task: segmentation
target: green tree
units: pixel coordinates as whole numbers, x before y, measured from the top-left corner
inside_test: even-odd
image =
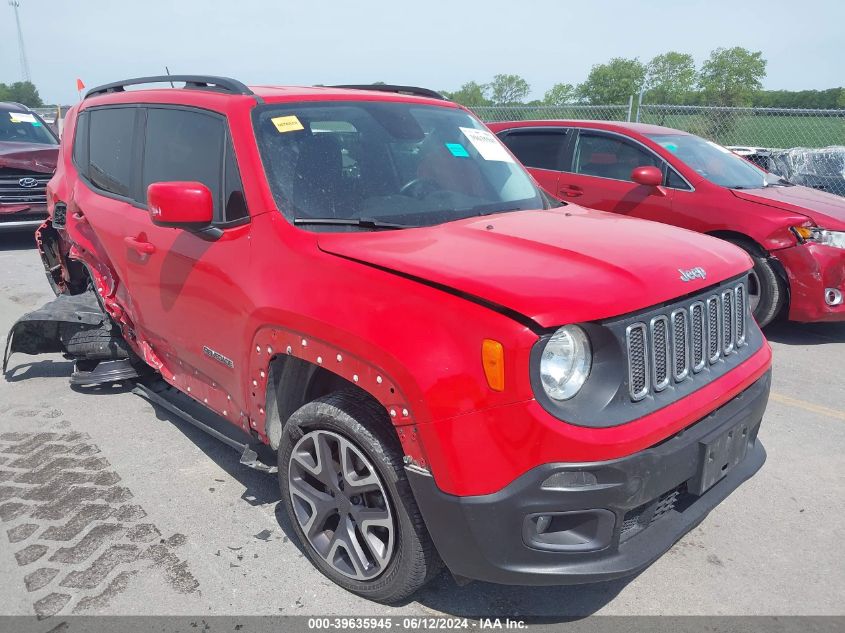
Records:
[[[836,102],[836,108],[840,108],[845,109],[845,88],[841,88]]]
[[[521,104],[531,91],[529,83],[519,75],[509,74],[497,74],[489,85],[490,97],[494,104],[500,105],[511,104]]]
[[[576,89],[572,84],[558,83],[546,92],[542,104],[545,105],[563,105],[573,103],[576,99]]]
[[[682,104],[695,89],[697,78],[694,58],[688,54],[671,51],[654,57],[646,66],[645,95],[648,102],[658,104]]]
[[[638,93],[643,85],[646,74],[646,67],[637,59],[613,58],[607,63],[593,66],[586,80],[578,86],[578,93],[580,97],[592,104],[608,105],[625,103],[631,95]]]
[[[489,86],[472,81],[462,84],[459,90],[453,92],[443,91],[444,96],[462,105],[469,107],[475,107],[488,105],[492,104],[487,96]]]
[[[741,47],[715,49],[703,64],[700,72],[699,83],[709,105],[734,106],[751,105],[754,94],[762,88],[762,81],[766,75],[766,63],[761,51],[753,52]]]
[[[28,82],[17,82],[9,84],[0,83],[0,101],[10,101],[17,102],[30,107],[39,107],[43,106],[43,102],[34,83]]]

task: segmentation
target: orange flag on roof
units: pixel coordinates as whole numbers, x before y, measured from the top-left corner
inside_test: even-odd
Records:
[[[81,79],[77,78],[76,81],[76,86],[78,91],[84,90],[85,86]]]

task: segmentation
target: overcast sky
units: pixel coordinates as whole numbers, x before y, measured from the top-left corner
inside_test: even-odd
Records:
[[[452,90],[467,80],[488,81],[495,73],[517,73],[528,79],[536,98],[557,82],[579,83],[593,66],[615,56],[636,57],[645,62],[667,49],[692,53],[699,65],[714,47],[739,45],[762,52],[768,61],[767,89],[821,89],[845,85],[842,64],[845,54],[845,2],[841,0],[590,0],[586,1],[522,0],[311,0],[304,2],[260,0],[18,0],[32,79],[46,102],[74,103],[77,76],[89,87],[127,77],[162,74],[167,64],[172,73],[202,73],[232,76],[250,84],[324,84],[381,81]],[[0,2],[0,83],[21,79],[13,9]]]

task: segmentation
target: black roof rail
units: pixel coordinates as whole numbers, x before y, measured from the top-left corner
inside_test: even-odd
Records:
[[[198,75],[166,75],[164,76],[155,76],[127,79],[102,85],[89,90],[85,95],[86,99],[93,96],[117,92],[123,92],[125,87],[129,86],[154,83],[185,82],[185,88],[205,89],[243,95],[254,95],[253,91],[244,84],[237,80],[225,77]]]
[[[428,89],[419,87],[399,85],[379,84],[368,84],[364,85],[341,85],[327,86],[332,88],[362,90],[387,92],[411,95],[431,98],[440,100],[449,101],[446,97],[435,91]]]

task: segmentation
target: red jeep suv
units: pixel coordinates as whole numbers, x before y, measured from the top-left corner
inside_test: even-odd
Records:
[[[795,321],[845,321],[845,198],[790,183],[774,174],[769,174],[717,144],[683,131],[647,124],[588,121],[521,121],[489,124],[499,136],[551,195],[593,208],[666,223],[719,237],[744,249],[755,262],[749,285],[750,301],[758,323],[763,327],[782,314]]]
[[[724,241],[671,227],[550,201],[499,140],[467,110],[427,90],[397,86],[343,87],[252,87],[220,77],[174,76],[123,81],[94,89],[69,113],[58,169],[47,190],[52,216],[37,233],[57,299],[13,326],[8,352],[62,351],[78,360],[72,381],[87,384],[135,376],[138,391],[243,451],[242,463],[277,473],[291,525],[313,565],[339,585],[374,600],[396,601],[416,590],[445,564],[459,578],[523,584],[587,583],[629,575],[649,565],[762,465],[766,455],[757,435],[769,394],[771,350],[748,310],[749,257]],[[133,84],[184,82],[185,88],[123,90]]]

